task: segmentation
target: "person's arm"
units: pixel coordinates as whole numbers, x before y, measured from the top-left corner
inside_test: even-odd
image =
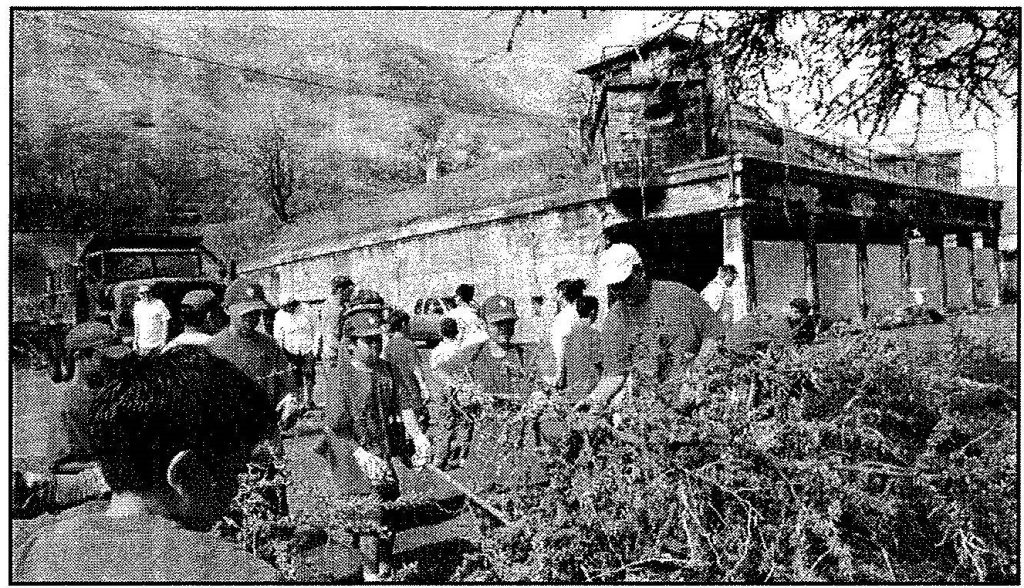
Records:
[[[165,304],[161,301],[161,320],[160,324],[161,328],[160,339],[160,344],[163,345],[168,341],[169,335],[169,327],[172,316],[169,310]]]
[[[692,290],[684,286],[682,291],[683,307],[689,310],[691,322],[694,328],[694,332],[700,337],[701,344],[696,356],[695,361],[703,361],[718,352],[725,339],[726,335],[722,321],[718,313],[703,297],[698,295]],[[721,304],[725,290],[721,288],[716,294],[719,305]]]
[[[275,314],[273,329],[273,336],[280,346],[284,346],[284,334],[285,336],[284,325],[285,321],[281,311],[277,311]]]
[[[138,310],[138,304],[137,302],[133,310],[133,322],[134,326],[133,349],[137,351],[141,350],[139,345],[141,330],[141,325],[140,314]]]
[[[429,399],[429,394],[418,351],[415,346],[410,341],[408,352],[412,375],[421,397],[425,400]]]
[[[322,356],[323,342],[323,338],[319,320],[314,321],[310,318],[310,323],[313,333],[313,342],[311,352],[316,361],[320,361]]]
[[[566,339],[569,334],[561,319],[557,317],[552,325],[551,336],[551,345],[554,357],[554,373],[549,384],[556,388],[563,388],[565,385],[566,374],[565,353],[565,345]]]
[[[631,359],[629,349],[623,340],[627,336],[620,307],[613,307],[606,316],[605,330],[600,339],[601,349],[601,354],[604,364],[604,372],[589,396],[576,405],[578,409],[586,409],[595,408],[601,411],[622,389],[626,382],[630,367]]]
[[[603,410],[622,389],[626,381],[627,375],[609,375],[601,377],[594,389],[586,398],[577,405],[579,409],[594,410],[599,411]]]

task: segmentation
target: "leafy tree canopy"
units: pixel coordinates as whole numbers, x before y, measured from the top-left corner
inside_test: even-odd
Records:
[[[1017,104],[1018,94],[1020,21],[1020,10],[936,9],[898,10],[827,10],[775,9],[730,11],[688,10],[664,12],[666,28],[714,47],[733,99],[759,106],[777,106],[790,95],[804,96],[809,100],[814,118],[822,125],[853,121],[871,136],[883,132],[909,108],[916,113],[919,126],[926,106],[943,106],[951,117],[977,116],[981,111],[996,114]],[[508,47],[512,51],[515,34],[531,11],[520,11],[512,21]]]

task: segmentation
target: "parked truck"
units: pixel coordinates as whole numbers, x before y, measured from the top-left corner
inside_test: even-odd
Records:
[[[134,335],[133,308],[140,284],[149,284],[154,296],[166,304],[172,315],[169,336],[173,337],[180,332],[179,311],[181,299],[190,290],[209,289],[221,300],[227,284],[229,271],[224,263],[203,246],[201,236],[173,234],[96,235],[85,244],[78,259],[54,270],[47,277],[46,291],[40,303],[40,314],[47,325],[53,349],[49,351],[53,381],[64,381],[72,376],[73,362],[65,350],[63,339],[72,325],[91,320],[103,322],[111,326],[127,343]]]

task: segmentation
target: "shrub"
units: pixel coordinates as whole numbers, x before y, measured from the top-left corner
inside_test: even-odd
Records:
[[[948,582],[1016,582],[1019,577],[1017,515],[1017,361],[1011,352],[988,341],[955,334],[953,348],[925,366],[877,330],[858,333],[836,332],[823,344],[794,348],[769,340],[752,348],[730,349],[682,372],[659,374],[660,360],[647,361],[634,372],[634,399],[619,411],[619,426],[597,426],[572,462],[558,451],[546,457],[549,485],[496,490],[491,498],[514,522],[497,527],[489,517],[479,517],[483,541],[479,551],[469,553],[451,580],[481,582]],[[274,508],[275,487],[288,483],[287,464],[277,463],[275,476],[257,468],[246,474],[225,532],[296,580],[304,551],[313,543],[341,542],[367,505],[346,498],[326,497],[308,511],[283,518]],[[483,414],[491,431],[504,431],[530,408],[493,404]],[[423,497],[409,497],[389,506],[390,532],[412,524]],[[442,582],[412,563],[399,577]],[[328,570],[314,570],[308,577],[323,581],[339,580]],[[516,435],[507,435],[507,451],[519,451]]]
[[[1010,361],[998,351],[991,362],[982,345],[955,348],[938,367],[920,368],[892,343],[870,332],[799,349],[773,344],[759,352],[727,352],[705,364],[658,380],[652,373],[634,373],[634,402],[621,410],[622,425],[601,428],[571,464],[556,456],[547,461],[552,483],[544,488],[523,488],[502,500],[515,506],[519,518],[507,528],[485,526],[483,552],[467,560],[456,579],[488,581],[852,582],[1015,581],[1017,577],[1016,408],[1001,376],[987,376],[990,366]]]

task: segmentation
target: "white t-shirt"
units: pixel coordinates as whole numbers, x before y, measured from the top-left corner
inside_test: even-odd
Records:
[[[574,324],[579,321],[578,311],[574,305],[566,305],[555,317],[551,326],[551,345],[555,358],[560,361],[563,357],[565,342]]]
[[[135,343],[137,348],[147,350],[161,347],[166,343],[168,331],[168,322],[170,318],[170,313],[162,301],[157,298],[149,301],[139,300],[133,307],[133,317],[136,327],[137,339]]]
[[[731,286],[727,286],[721,278],[716,276],[701,292],[701,296],[718,316],[725,322],[731,322],[732,316],[732,305]]]
[[[446,312],[444,316],[455,320],[459,328],[458,340],[463,341],[468,338],[477,339],[480,333],[486,334],[486,328],[483,321],[474,309],[468,306],[464,306],[460,305]]]
[[[308,305],[301,302],[294,312],[289,312],[279,309],[275,315],[274,328],[274,337],[288,352],[297,355],[306,355],[315,354],[319,349],[321,336],[318,327],[318,320]]]
[[[164,346],[163,351],[170,349],[179,345],[204,345],[211,339],[211,335],[203,333],[189,332],[183,332],[176,337]]]

